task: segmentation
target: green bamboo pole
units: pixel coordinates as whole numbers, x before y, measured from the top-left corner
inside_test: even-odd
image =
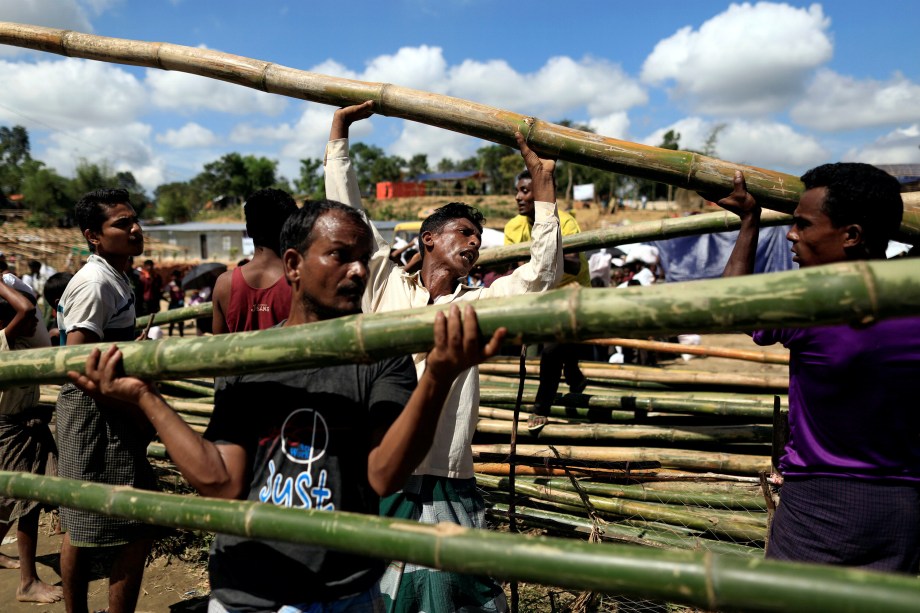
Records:
[[[602,527],[601,539],[621,541],[649,547],[661,547],[697,551],[709,551],[720,554],[759,558],[763,556],[762,548],[702,538],[695,535],[680,536],[667,532],[646,527],[641,528],[617,523],[607,523]],[[529,507],[517,507],[515,516],[526,523],[558,532],[561,525],[588,535],[593,529],[593,524],[587,519],[570,514]],[[487,509],[487,513],[495,520],[507,520],[508,504],[494,503]]]
[[[677,490],[671,489],[656,489],[653,484],[629,485],[602,483],[580,479],[578,482],[579,488],[589,494],[605,497],[615,497],[650,502],[689,505],[714,508],[759,511],[766,511],[766,505],[759,487],[750,487],[742,493],[713,493],[709,491],[701,491],[701,488]],[[559,489],[571,492],[577,491],[570,479],[524,476],[518,478],[525,483],[530,483],[552,489]]]
[[[693,216],[646,221],[632,224],[588,231],[562,238],[563,252],[574,253],[627,244],[734,230],[740,228],[740,217],[722,210]],[[527,260],[530,256],[530,242],[527,242],[482,250],[476,264],[487,267]],[[791,215],[766,210],[762,215],[762,227],[791,224]]]
[[[48,503],[183,528],[214,531],[248,537],[301,543],[465,573],[488,574],[500,579],[515,579],[550,585],[683,603],[711,610],[737,610],[793,613],[800,612],[915,611],[920,598],[920,585],[915,578],[850,569],[746,559],[703,552],[670,551],[616,544],[592,544],[550,537],[530,537],[463,528],[452,524],[427,525],[416,522],[348,513],[284,508],[266,504],[172,495],[29,474],[1,472],[0,489],[6,496],[33,499]]]
[[[863,261],[808,268],[797,271],[623,289],[570,289],[477,302],[481,330],[486,334],[505,325],[513,341],[526,343],[542,340],[580,340],[603,337],[623,331],[663,334],[744,330],[759,327],[789,327],[914,315],[920,307],[920,284],[914,261]],[[312,366],[375,361],[384,357],[427,350],[433,341],[432,324],[435,311],[449,308],[444,306],[378,314],[361,314],[299,326],[223,335],[123,343],[124,366],[127,373],[159,380],[247,372],[267,372]],[[0,386],[64,381],[68,370],[82,371],[93,345],[81,345],[10,353],[0,356]]]
[[[178,380],[160,382],[165,389],[172,389],[194,394],[198,396],[213,399],[215,392],[213,386],[203,385],[192,381]]]
[[[670,524],[691,528],[745,541],[763,541],[766,534],[766,517],[763,513],[755,516],[711,509],[697,510],[671,505],[633,501],[589,495],[587,497],[592,508],[599,513],[629,518],[638,517],[645,521],[660,521]],[[572,505],[581,504],[581,498],[577,493],[544,487],[538,484],[522,481],[514,483],[514,491],[537,499],[563,502]],[[505,492],[510,488],[509,479],[484,475],[476,475],[477,486]]]
[[[553,445],[560,457],[567,459],[601,462],[660,462],[662,467],[692,470],[725,472],[746,475],[757,475],[762,471],[771,470],[770,457],[764,456],[708,451],[663,448]],[[502,444],[473,444],[474,460],[485,456],[509,456],[510,446]],[[557,457],[547,446],[534,444],[527,445],[517,444],[517,455],[522,457],[545,458]]]
[[[211,50],[171,44],[112,38],[25,24],[0,22],[0,43],[8,44],[73,57],[186,72],[217,79],[272,93],[338,106],[374,100],[376,113],[420,122],[515,147],[514,133],[517,129],[524,133],[533,147],[547,155],[606,170],[650,179],[706,193],[727,193],[731,191],[734,171],[739,168],[745,172],[748,189],[764,207],[789,213],[793,210],[803,188],[799,179],[793,175],[729,163],[688,151],[675,151],[622,141],[549,123],[541,120],[469,101],[388,84],[363,82],[320,75],[275,64]],[[902,225],[904,238],[920,240],[920,212],[909,211]]]
[[[684,426],[680,428],[671,428],[647,425],[621,424],[617,425],[595,424],[558,424],[548,423],[538,434],[539,440],[580,441],[590,440],[601,443],[624,442],[635,443],[639,442],[653,444],[657,443],[696,444],[767,443],[772,442],[772,428],[768,426],[749,425],[733,426]],[[477,425],[476,431],[485,434],[510,435],[513,426],[511,422],[486,419],[480,419]],[[518,423],[518,436],[533,436],[525,424]]]
[[[211,318],[213,309],[211,302],[205,302],[197,305],[193,305],[159,312],[151,316],[154,320],[153,325],[161,325],[206,317]],[[149,322],[151,315],[148,315],[137,318],[136,323],[136,328],[141,329],[145,328]]]

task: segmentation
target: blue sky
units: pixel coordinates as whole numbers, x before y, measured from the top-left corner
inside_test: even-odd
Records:
[[[879,0],[872,2],[783,3],[558,1],[418,0],[327,2],[262,0],[0,0],[0,20],[32,23],[110,36],[205,47],[326,74],[391,83],[465,98],[552,121],[565,118],[589,124],[601,134],[656,145],[666,130],[677,129],[683,147],[700,148],[714,126],[724,125],[717,144],[718,158],[796,173],[826,161],[854,160],[878,163],[920,163],[920,3]],[[164,182],[190,179],[208,162],[232,151],[275,158],[286,178],[297,176],[300,158],[321,156],[333,108],[270,95],[189,75],[72,59],[0,46],[0,77],[6,86],[0,101],[0,124],[29,127],[34,155],[69,177],[79,159],[109,163],[115,170],[131,170],[149,191]],[[404,157],[426,152],[430,161],[471,156],[483,141],[409,122],[376,117],[353,130],[353,137]]]

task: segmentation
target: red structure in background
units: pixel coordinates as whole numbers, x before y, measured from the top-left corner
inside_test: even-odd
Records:
[[[422,197],[426,195],[425,182],[378,182],[376,185],[376,198],[379,200],[394,198],[411,197]]]

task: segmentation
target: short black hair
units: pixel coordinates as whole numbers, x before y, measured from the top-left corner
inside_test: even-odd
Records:
[[[366,227],[369,235],[373,235],[369,223],[361,212],[355,208],[336,201],[322,199],[324,200],[306,201],[301,209],[294,211],[285,221],[280,234],[280,254],[291,248],[302,254],[306,253],[313,241],[312,231],[317,220],[327,213],[334,211],[340,212],[351,218],[355,222]]]
[[[297,209],[296,203],[290,194],[282,190],[273,188],[264,188],[253,193],[245,200],[244,207],[247,233],[253,241],[254,245],[270,249],[280,255],[280,238],[281,230],[285,222]]]
[[[870,257],[879,257],[884,254],[889,240],[895,236],[899,229],[903,214],[903,203],[900,192],[900,184],[896,178],[876,167],[865,163],[836,163],[822,165],[807,171],[801,178],[806,190],[822,187],[826,188],[826,196],[822,208],[836,228],[855,223],[862,227],[864,241]]]
[[[75,217],[82,233],[88,230],[95,232],[100,232],[107,217],[106,211],[120,204],[131,205],[129,191],[122,189],[98,189],[86,193],[75,205]],[[90,252],[95,253],[95,246],[87,240]]]
[[[471,221],[481,233],[485,222],[484,216],[478,209],[464,203],[457,202],[453,202],[440,207],[424,220],[419,230],[418,243],[419,252],[423,259],[425,251],[422,236],[425,232],[438,233],[448,223],[453,220],[462,218]]]
[[[52,306],[59,301],[65,290],[67,285],[74,275],[68,272],[60,272],[49,277],[44,286],[42,294],[47,304]]]
[[[515,177],[515,185],[521,180],[532,180],[532,176],[530,170],[526,169],[521,172]]]

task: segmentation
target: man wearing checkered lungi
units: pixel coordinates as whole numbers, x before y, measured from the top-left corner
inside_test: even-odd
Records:
[[[779,342],[790,349],[789,419],[790,437],[778,466],[783,478],[781,500],[772,523],[767,551],[767,558],[864,567],[917,575],[920,564],[920,425],[915,383],[920,373],[920,317],[907,317],[876,322],[754,332],[754,341],[763,346]],[[869,164],[843,163],[822,165],[803,174],[804,191],[798,203],[787,238],[792,244],[793,259],[803,267],[865,259],[884,259],[889,240],[898,231],[904,211],[898,180]],[[752,273],[761,211],[746,188],[742,172],[736,171],[733,193],[718,203],[741,217],[741,230],[725,271],[726,276]]]
[[[144,248],[143,234],[126,190],[102,189],[87,193],[76,205],[76,218],[91,252],[87,262],[68,284],[59,302],[58,321],[62,342],[68,346],[103,341],[131,341],[136,337],[134,294],[126,274],[129,258],[140,255]],[[56,434],[59,451],[59,475],[66,478],[151,489],[156,485],[153,471],[146,457],[146,449],[153,436],[153,428],[137,409],[127,409],[110,400],[91,396],[70,384],[62,386],[56,407]],[[135,521],[105,516],[63,507],[61,511],[62,527],[66,530],[61,553],[61,572],[67,611],[86,612],[89,575],[93,554],[106,547],[114,551],[109,587],[109,613],[134,610],[152,537],[152,527]]]
[[[544,291],[556,287],[562,274],[561,231],[555,204],[554,161],[541,159],[531,150],[520,133],[517,137],[524,161],[531,173],[535,205],[530,261],[486,288],[465,285],[466,278],[478,259],[484,219],[479,210],[462,203],[450,203],[438,209],[423,222],[418,239],[422,270],[410,274],[389,260],[390,246],[374,229],[377,248],[370,261],[370,279],[362,302],[364,312],[383,312],[423,306]],[[476,528],[486,528],[484,500],[475,487],[471,443],[478,419],[479,397],[479,372],[476,366],[461,373],[454,382],[436,431],[433,446],[402,490],[381,501],[381,514],[428,523],[445,521]],[[391,612],[505,611],[507,607],[504,591],[493,579],[485,576],[464,575],[406,564],[392,563],[380,583]],[[352,122],[371,116],[374,104],[370,101],[336,111],[324,159],[326,195],[363,211],[358,181],[348,154],[348,129]],[[427,354],[413,355],[419,373],[424,369]]]

